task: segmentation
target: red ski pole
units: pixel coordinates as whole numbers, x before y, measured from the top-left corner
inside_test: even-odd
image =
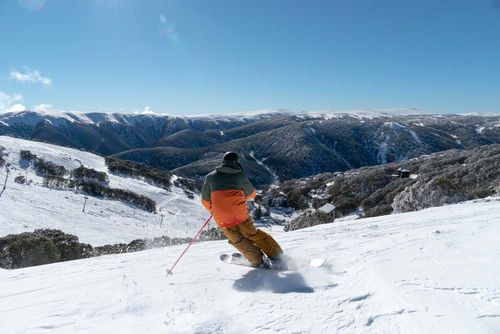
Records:
[[[173,270],[174,268],[187,251],[190,247],[197,239],[201,233],[202,231],[208,224],[212,218],[212,215],[210,215],[210,216],[204,223],[198,232],[195,236],[189,243],[188,245],[180,255],[174,263],[170,269],[167,269],[167,276],[173,274]]]

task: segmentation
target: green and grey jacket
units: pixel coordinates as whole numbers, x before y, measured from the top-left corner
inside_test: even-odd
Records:
[[[206,176],[204,184],[202,188],[202,203],[207,210],[212,213],[215,220],[221,228],[233,226],[246,221],[249,217],[246,201],[255,197],[257,193],[239,164],[235,162],[225,162]]]

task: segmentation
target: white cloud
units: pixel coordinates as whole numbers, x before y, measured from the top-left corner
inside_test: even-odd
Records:
[[[152,109],[151,107],[147,106],[145,106],[144,111],[143,109],[142,114],[155,114],[155,113]]]
[[[54,109],[51,104],[41,104],[34,106],[32,109],[37,112],[47,112],[54,111]]]
[[[19,112],[27,110],[26,106],[22,104],[14,104],[14,105],[7,109],[6,112]]]
[[[34,83],[39,83],[47,87],[52,85],[52,79],[42,76],[39,71],[30,69],[25,67],[24,72],[23,72],[15,70],[14,69],[10,71],[10,77],[14,80],[21,82]]]
[[[13,94],[8,94],[4,92],[0,91],[0,112],[5,112],[18,111],[22,108],[24,110],[26,109],[25,106],[19,103],[23,101],[23,96],[20,94],[15,93]]]

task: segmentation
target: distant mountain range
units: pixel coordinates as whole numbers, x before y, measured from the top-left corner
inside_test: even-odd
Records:
[[[253,182],[261,187],[275,182],[327,172],[333,172],[403,160],[448,149],[467,149],[482,145],[500,143],[500,115],[452,115],[420,114],[418,110],[403,110],[362,111],[348,112],[295,112],[284,110],[271,110],[242,114],[181,117],[153,114],[129,114],[25,111],[0,114],[0,134],[46,142],[143,163],[201,181],[202,177],[219,163],[224,151],[234,150],[242,154],[242,163]]]

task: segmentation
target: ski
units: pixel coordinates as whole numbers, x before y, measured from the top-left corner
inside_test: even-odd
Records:
[[[230,254],[225,253],[220,255],[220,258],[222,262],[229,264],[244,266],[255,268],[260,268],[262,267],[256,267],[246,260],[242,254],[238,253],[234,253]],[[262,269],[268,269],[268,266],[267,268],[263,266]]]
[[[326,262],[326,258],[314,258],[309,260],[301,261],[293,261],[289,258],[282,261],[273,263],[273,262],[266,258],[264,265],[260,267],[256,267],[246,260],[242,254],[238,253],[233,253],[231,254],[225,253],[220,255],[220,260],[225,263],[230,264],[244,266],[259,269],[284,270],[296,270],[302,267],[313,267],[318,268],[323,266]]]

